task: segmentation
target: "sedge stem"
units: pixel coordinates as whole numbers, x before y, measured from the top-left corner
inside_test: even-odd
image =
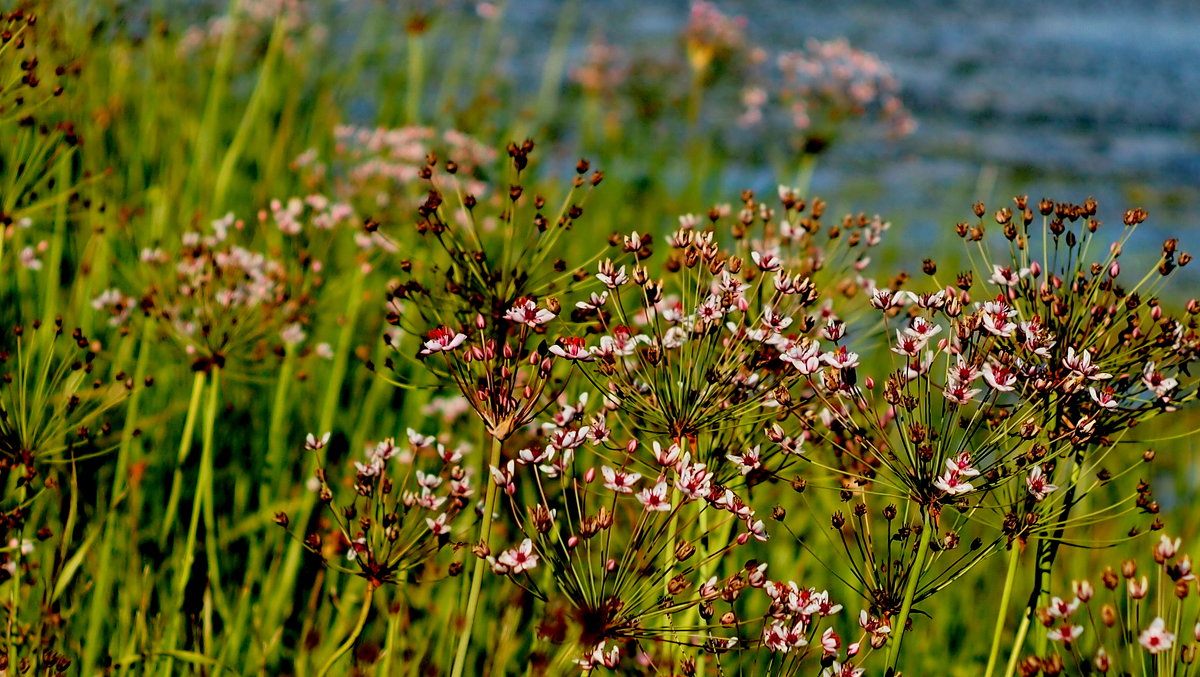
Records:
[[[329,673],[335,663],[350,650],[361,634],[364,628],[372,606],[373,596],[376,587],[374,583],[368,581],[361,609],[355,625],[345,640],[335,651],[323,665],[318,673],[319,677],[323,677]]]
[[[894,674],[899,658],[899,651],[911,609],[913,605],[920,577],[926,564],[926,560],[930,547],[932,520],[927,514],[924,520],[924,527],[920,535],[921,540],[919,544],[913,568],[907,582],[900,611],[895,628],[894,641],[889,642],[887,661],[890,670],[889,674]]]
[[[482,558],[477,558],[472,576],[471,586],[467,602],[464,625],[454,660],[451,677],[459,677],[463,675],[482,584],[482,580],[486,564]],[[480,530],[480,543],[486,543],[489,539],[498,492],[498,485],[485,476],[488,486]],[[498,438],[493,437],[489,465],[500,466],[502,443]]]
[[[1010,545],[1006,579],[998,609],[990,652],[986,670],[985,677],[992,677],[998,662],[1001,639],[1003,635],[1005,622],[1018,567],[1019,545],[1015,539]]]

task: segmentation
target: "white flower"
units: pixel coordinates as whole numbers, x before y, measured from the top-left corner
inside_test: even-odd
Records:
[[[668,492],[668,485],[664,482],[660,482],[651,488],[646,488],[636,494],[636,497],[643,505],[648,512],[660,511],[663,512],[669,512],[672,508],[671,503],[667,500]]]
[[[533,552],[533,542],[527,538],[516,548],[503,551],[496,559],[497,563],[506,567],[507,572],[515,575],[535,568],[538,563],[538,555]]]
[[[603,486],[617,493],[632,493],[632,487],[642,476],[638,473],[631,473],[615,470],[608,466],[602,466],[601,470],[605,481]]]
[[[462,333],[456,333],[447,327],[441,327],[430,332],[428,339],[424,343],[424,349],[419,352],[425,355],[440,352],[452,351],[466,341],[466,335]]]
[[[1035,465],[1025,479],[1029,493],[1034,497],[1035,501],[1039,502],[1045,499],[1048,494],[1058,489],[1057,485],[1051,484],[1045,476],[1041,466]]]
[[[546,309],[539,308],[532,299],[522,299],[506,312],[504,319],[531,327],[536,327],[547,323],[555,317],[554,313]]]
[[[1152,654],[1157,654],[1161,652],[1170,650],[1173,646],[1176,640],[1176,635],[1166,631],[1164,620],[1160,617],[1156,617],[1149,627],[1140,634],[1139,639],[1139,643],[1148,651]]]

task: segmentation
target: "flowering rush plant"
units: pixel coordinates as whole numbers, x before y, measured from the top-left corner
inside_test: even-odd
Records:
[[[448,447],[434,438],[409,429],[405,441],[399,444],[392,438],[368,445],[363,460],[353,461],[352,491],[348,501],[340,502],[333,489],[343,484],[332,478],[321,460],[331,436],[327,433],[319,437],[308,434],[304,449],[318,455],[315,484],[321,503],[326,506],[333,537],[315,530],[303,536],[305,548],[321,557],[327,567],[362,576],[374,587],[402,582],[427,564],[440,548],[449,543],[456,520],[475,492],[470,477],[461,464],[468,450],[465,446]],[[275,515],[275,522],[286,530],[290,528],[290,518],[284,511]]]
[[[1168,320],[1154,300],[1141,316],[1140,285],[1126,291],[1115,284],[1120,267],[1112,261],[1087,265],[1055,255],[1052,266],[1080,267],[1071,293],[1057,291],[1065,284],[1057,272],[1037,289],[1024,278],[1045,276],[1046,267],[1026,262],[1028,239],[1019,237],[1009,209],[996,214],[1011,243],[1013,263],[994,264],[981,300],[974,299],[975,273],[960,273],[952,283],[921,293],[885,288],[873,289],[870,303],[882,319],[892,370],[881,380],[862,375],[864,359],[831,336],[830,358],[805,380],[774,439],[803,439],[822,454],[793,484],[807,488],[809,479],[833,478],[843,502],[852,502],[853,518],[836,511],[830,522],[853,562],[852,577],[874,611],[903,628],[913,606],[947,586],[1001,545],[1012,548],[1036,536],[1039,543],[1039,569],[1046,567],[1071,527],[1097,521],[1093,514],[1072,519],[1071,509],[1080,499],[1154,455],[1129,458],[1116,452],[1118,439],[1142,419],[1173,410],[1177,401],[1195,397],[1193,390],[1180,391],[1174,366],[1194,360],[1194,320]],[[1113,517],[1158,512],[1147,483],[1141,482],[1114,506]],[[1058,247],[1072,251],[1082,245],[1061,222],[1048,220],[1047,230],[1063,237]],[[1166,249],[1155,275],[1168,275],[1177,259]],[[1079,216],[1095,207],[1060,205],[1057,209]],[[982,227],[960,227],[965,236],[982,239]],[[878,513],[888,524],[882,532],[868,524]],[[880,498],[893,501],[877,513],[868,504]],[[1143,322],[1158,322],[1161,331],[1148,337]],[[929,259],[922,268],[937,281],[937,265]],[[1119,256],[1120,242],[1110,249],[1109,257]],[[900,635],[889,650],[895,660]],[[1076,334],[1078,326],[1091,326],[1090,332]],[[1115,328],[1111,318],[1127,319]],[[963,539],[980,525],[985,530]]]
[[[1139,570],[1139,562],[1133,558],[1105,567],[1096,582],[1087,579],[1072,581],[1070,594],[1065,597],[1053,597],[1037,613],[1039,623],[1049,645],[1044,653],[1025,656],[1018,667],[1020,675],[1099,674],[1149,674],[1169,676],[1191,674],[1200,643],[1200,611],[1197,607],[1197,580],[1190,555],[1181,551],[1181,539],[1161,534],[1151,549],[1153,561],[1148,574]]]

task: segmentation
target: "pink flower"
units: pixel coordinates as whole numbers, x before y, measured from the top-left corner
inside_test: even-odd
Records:
[[[1021,268],[1015,271],[1009,266],[993,265],[993,273],[989,281],[1000,286],[1013,287],[1019,282],[1021,278],[1029,274],[1030,268]]]
[[[762,467],[760,449],[758,445],[744,451],[741,455],[731,454],[725,457],[739,467],[739,470],[742,475],[746,475],[754,470]]]
[[[923,339],[928,340],[942,331],[942,327],[921,316],[913,318],[908,328],[904,330],[906,334]]]
[[[821,642],[823,651],[826,656],[836,656],[841,646],[841,640],[833,628],[827,628],[822,635]]]
[[[450,528],[446,525],[447,517],[446,513],[442,513],[435,519],[426,518],[427,525],[432,533],[436,536],[450,533]]]
[[[1117,407],[1118,403],[1114,396],[1114,389],[1110,387],[1103,388],[1099,391],[1094,387],[1088,387],[1090,398],[1099,406],[1106,409],[1113,409]]]
[[[1002,298],[995,301],[989,301],[982,306],[982,319],[985,329],[995,336],[1007,337],[1011,335],[1017,326],[1010,318],[1017,313]]]
[[[953,459],[946,459],[946,465],[949,470],[960,475],[970,477],[980,475],[980,471],[973,467],[970,452],[964,451]]]
[[[1063,366],[1079,376],[1087,378],[1091,380],[1103,380],[1111,378],[1112,374],[1100,372],[1099,367],[1093,364],[1091,352],[1086,350],[1079,354],[1076,353],[1073,347],[1068,347],[1068,351],[1067,355],[1062,362]]]
[[[1177,538],[1172,541],[1167,535],[1161,535],[1159,544],[1154,547],[1154,557],[1157,562],[1162,563],[1175,557],[1181,544],[1181,539]]]
[[[500,467],[494,466],[489,466],[489,470],[494,483],[502,489],[507,491],[511,487],[515,488],[513,484],[515,468],[515,463],[512,459]]]
[[[1132,599],[1141,599],[1145,598],[1149,590],[1148,578],[1144,574],[1139,581],[1131,577],[1128,581],[1128,593]]]
[[[515,575],[532,569],[537,566],[539,557],[533,551],[533,542],[527,538],[516,548],[503,551],[495,561],[506,568],[507,572]]]
[[[1072,581],[1072,588],[1075,595],[1078,600],[1085,603],[1089,601],[1094,595],[1094,589],[1090,582],[1086,580],[1080,581]]]
[[[831,666],[822,672],[822,677],[862,677],[865,673],[865,668],[855,667],[852,663],[848,662],[843,664],[835,660]]]
[[[1160,617],[1156,617],[1149,627],[1140,634],[1139,639],[1139,643],[1148,651],[1152,654],[1157,654],[1161,652],[1170,650],[1173,646],[1176,640],[1176,635],[1166,631],[1164,620]]]
[[[841,369],[853,368],[859,366],[859,357],[857,353],[849,352],[844,345],[835,351],[824,353],[821,357],[822,361],[834,368]]]
[[[870,303],[873,308],[885,311],[891,308],[900,307],[903,303],[902,298],[890,289],[876,289],[872,294]]]
[[[707,498],[712,488],[711,479],[705,465],[700,463],[692,464],[690,454],[687,454],[677,467],[678,477],[675,487],[691,500],[703,500]]]
[[[538,308],[537,304],[531,299],[522,299],[506,312],[505,318],[513,322],[531,327],[536,327],[545,324],[554,318],[555,314],[546,309]]]
[[[664,450],[657,441],[652,443],[652,452],[656,460],[664,467],[673,467],[679,462],[681,455],[681,447],[677,444],[672,444]]]
[[[668,490],[668,485],[664,482],[659,482],[652,488],[646,488],[636,494],[636,498],[642,503],[648,513],[657,511],[668,512],[672,509],[671,503],[667,500]]]
[[[762,253],[754,251],[750,253],[755,265],[765,272],[774,272],[782,269],[782,262],[774,252],[766,252]]]
[[[972,401],[982,390],[976,389],[971,389],[964,383],[952,381],[946,386],[943,392],[946,399],[955,404],[961,405],[965,405]]]
[[[441,327],[430,332],[428,340],[424,342],[424,349],[419,352],[424,355],[440,352],[452,351],[466,341],[466,335],[462,333],[456,333],[447,327]]]
[[[1027,489],[1037,503],[1045,499],[1048,494],[1058,489],[1058,485],[1050,484],[1041,467],[1035,465],[1028,474],[1026,478]]]
[[[638,473],[628,473],[616,470],[608,466],[602,466],[601,470],[602,474],[605,479],[604,486],[610,490],[619,493],[632,493],[632,487],[642,476]]]
[[[553,354],[564,359],[584,361],[592,361],[594,358],[588,350],[585,345],[584,339],[580,337],[567,337],[559,339],[558,344],[551,346],[548,350]]]
[[[935,487],[943,491],[952,496],[967,493],[975,489],[973,485],[969,482],[963,480],[959,472],[952,470],[948,470],[945,474],[938,478],[934,483]]]
[[[1005,365],[998,365],[988,362],[982,369],[984,378],[992,388],[998,391],[1005,392],[1013,392],[1017,374],[1012,367]]]
[[[821,354],[819,346],[816,342],[810,339],[803,339],[798,343],[794,344],[786,349],[780,357],[781,361],[791,364],[803,375],[810,375],[817,372],[820,368]]]
[[[1065,644],[1069,644],[1082,636],[1084,629],[1083,625],[1071,625],[1065,622],[1062,626],[1052,629],[1047,634],[1047,638],[1052,641],[1061,642]]]
[[[896,341],[891,351],[903,356],[912,357],[916,357],[927,343],[927,339],[921,337],[908,334],[903,331],[898,329],[896,332]]]
[[[609,288],[614,289],[627,283],[629,279],[624,265],[617,270],[611,260],[604,260],[600,265],[596,278]]]
[[[1178,383],[1176,378],[1166,377],[1155,369],[1155,363],[1150,362],[1145,365],[1143,372],[1143,382],[1146,387],[1154,393],[1156,397],[1161,398],[1165,397],[1167,393],[1177,387]]]
[[[1068,603],[1058,597],[1053,597],[1046,611],[1049,616],[1057,618],[1066,618],[1073,614],[1081,604],[1081,600],[1077,598]]]

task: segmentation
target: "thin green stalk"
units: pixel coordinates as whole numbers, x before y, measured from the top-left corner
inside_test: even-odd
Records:
[[[919,544],[914,564],[909,576],[903,597],[902,606],[894,628],[895,632],[893,640],[888,643],[887,659],[886,663],[893,672],[898,663],[900,647],[921,575],[925,567],[930,545],[932,527],[932,520],[927,513],[924,519],[924,525],[920,535],[921,540]]]
[[[393,613],[389,610],[385,640],[382,653],[379,674],[382,675],[389,675],[394,674],[392,670],[393,658],[399,649],[398,645],[399,613]]]
[[[160,548],[164,546],[174,523],[174,518],[178,508],[182,486],[182,478],[183,466],[190,452],[196,420],[198,416],[205,379],[205,372],[197,372],[194,377],[192,390],[179,448],[176,466],[173,477],[171,492],[169,496],[159,536],[159,542]]]
[[[269,504],[272,488],[278,496],[281,489],[287,487],[291,478],[284,468],[284,460],[287,438],[284,423],[289,410],[288,394],[296,358],[296,352],[293,346],[286,346],[283,360],[279,370],[268,429],[267,456],[260,483],[260,507]]]
[[[200,479],[197,490],[203,490],[202,514],[205,526],[205,544],[208,566],[208,575],[212,593],[223,616],[228,617],[225,598],[221,585],[219,559],[220,549],[217,544],[217,528],[215,516],[215,507],[214,479],[215,473],[214,454],[215,424],[219,402],[219,391],[220,369],[215,367],[210,375],[208,403],[203,424]]]
[[[103,545],[99,552],[100,558],[90,606],[84,645],[83,666],[80,674],[91,674],[101,651],[100,633],[111,613],[109,594],[113,570],[111,560],[117,550],[116,538],[128,538],[116,528],[117,506],[122,499],[131,456],[135,430],[138,424],[142,387],[136,387],[132,394],[127,408],[118,449],[109,509],[105,519]],[[138,344],[138,356],[133,377],[136,384],[144,383],[150,345],[145,339],[151,325],[147,322],[144,326],[144,335]]]
[[[998,609],[990,652],[986,670],[985,677],[992,677],[998,661],[1005,622],[1018,567],[1019,553],[1019,544],[1015,539],[1010,545],[1006,579]]]
[[[355,625],[346,639],[336,650],[323,665],[318,673],[318,677],[323,677],[328,674],[336,662],[352,648],[354,643],[360,636],[364,628],[372,606],[373,596],[376,586],[368,580],[361,609]]]
[[[486,564],[482,558],[476,558],[466,609],[464,625],[452,668],[451,677],[463,677],[475,617],[477,612],[481,587]],[[480,530],[480,542],[486,543],[489,539],[498,493],[498,486],[485,475],[488,487]],[[493,437],[490,458],[490,465],[499,467],[501,460],[502,441]]]
[[[276,21],[260,71],[258,80],[247,105],[233,139],[228,148],[220,166],[213,191],[212,214],[219,214],[225,207],[225,197],[238,161],[259,119],[259,114],[270,87],[272,70],[284,39],[284,22],[281,15]]]
[[[422,34],[415,32],[409,32],[406,37],[408,76],[406,92],[406,106],[405,117],[408,125],[420,125],[420,104],[424,86],[424,40]]]
[[[1005,671],[1005,677],[1012,677],[1015,673],[1018,660],[1020,656],[1020,650],[1023,645],[1031,623],[1031,616],[1024,613],[1011,649]]]

